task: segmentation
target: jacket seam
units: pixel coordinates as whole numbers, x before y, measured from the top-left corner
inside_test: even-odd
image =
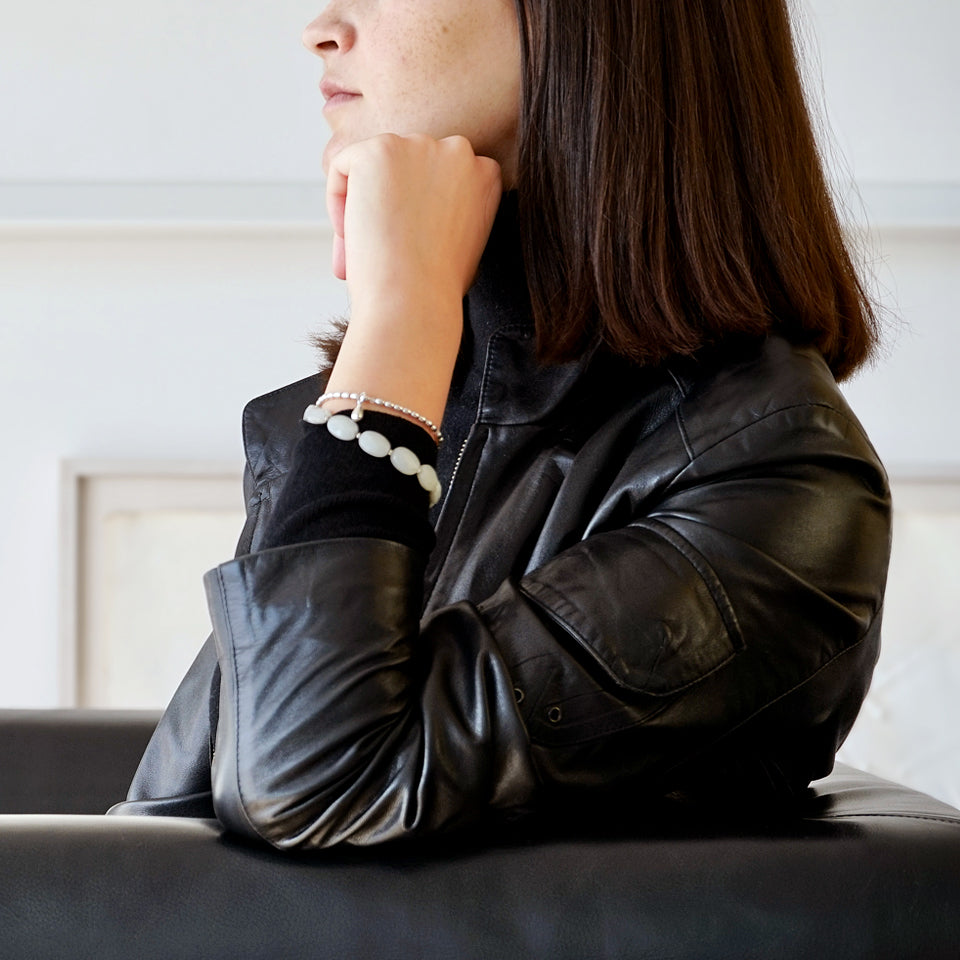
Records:
[[[234,732],[235,741],[234,748],[235,779],[238,798],[239,802],[238,807],[244,819],[255,835],[269,842],[253,822],[248,813],[240,776],[240,690],[239,677],[235,653],[235,635],[230,608],[227,602],[225,585],[221,570],[217,568],[217,579],[221,604],[224,614],[231,654],[231,671],[235,690],[234,701],[235,705]]]
[[[682,412],[682,403],[686,398],[687,392],[683,385],[674,371],[668,366],[666,371],[676,387],[680,397],[680,401],[675,408],[674,415],[678,432],[690,463],[695,459],[695,455],[692,446],[690,442]]]
[[[504,326],[498,329],[492,334],[488,342],[475,419],[475,423],[481,423],[486,422],[484,415],[487,403],[488,390],[498,351],[502,342],[511,333],[525,332],[523,328],[516,324]]]
[[[835,654],[805,677],[775,697],[771,699],[725,731],[713,741],[686,758],[680,760],[664,773],[668,774],[678,768],[693,757],[705,750],[709,750],[733,736],[738,731],[780,702],[799,690],[809,683],[843,657],[853,652],[864,643],[875,621],[875,616],[856,641]]]
[[[855,428],[861,438],[869,444],[869,441],[860,425],[853,419],[831,404],[820,401],[810,401],[780,407],[753,420],[730,433],[718,438],[694,456],[689,466],[698,459],[747,431],[759,426],[776,417],[795,410],[823,409],[843,420],[846,424]],[[684,471],[680,470],[677,477]]]
[[[682,412],[679,405],[674,414],[678,432],[688,459],[688,467],[695,459],[695,455],[686,428]]]
[[[695,570],[711,597],[734,647],[742,649],[745,643],[736,612],[722,582],[690,540],[658,518],[653,515],[629,524],[629,529],[646,529],[658,536],[680,553]],[[711,584],[704,571],[709,571],[716,588],[711,590]],[[720,591],[719,598],[715,591]]]
[[[424,594],[422,605],[421,614],[430,604],[445,568],[471,502],[473,491],[478,480],[479,471],[475,470],[470,479],[470,485],[463,500],[463,504],[454,526],[446,540],[444,552],[436,566],[432,584],[428,594],[426,588],[426,577],[424,577]],[[483,434],[478,456],[482,457],[490,435],[489,427],[484,425],[485,432]],[[448,501],[453,489],[452,483],[447,492]],[[476,423],[470,429],[473,433],[478,425]],[[472,440],[476,444],[477,436],[475,432]],[[438,550],[440,546],[439,542],[435,545],[434,550]],[[441,509],[441,515],[446,506],[446,501]],[[441,606],[448,606],[447,602]]]

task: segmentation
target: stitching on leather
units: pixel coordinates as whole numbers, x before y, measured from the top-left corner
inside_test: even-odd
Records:
[[[487,394],[493,372],[497,364],[497,355],[504,340],[509,338],[510,334],[516,334],[526,332],[525,328],[515,324],[505,326],[495,331],[491,336],[487,346],[487,355],[485,360],[475,420],[476,423],[486,423],[484,413],[487,403]]]
[[[824,409],[856,429],[861,438],[869,445],[869,441],[865,434],[861,425],[842,411],[827,403],[819,401],[812,401],[788,405],[777,409],[744,425],[731,433],[719,438],[697,454],[694,459],[699,459],[716,448],[733,439],[746,431],[765,423],[769,420],[795,410],[814,409]],[[684,471],[680,471],[677,475],[678,478]]]
[[[685,451],[688,457],[688,465],[694,461],[695,455],[691,445],[683,418],[682,412],[679,406],[675,410],[674,416],[676,421],[678,432],[682,441]]]
[[[683,417],[681,404],[686,398],[686,391],[674,371],[668,367],[667,372],[670,377],[673,381],[680,395],[680,403],[677,404],[674,414],[679,434],[689,461],[691,462],[696,458],[690,442]]]
[[[644,529],[659,537],[681,554],[699,576],[715,605],[734,646],[738,649],[743,649],[746,644],[731,600],[718,577],[701,552],[684,536],[664,521],[654,516],[650,516],[640,521],[635,521],[628,526],[632,529]]]
[[[235,641],[235,631],[233,626],[230,608],[227,602],[224,579],[220,568],[217,568],[217,577],[222,607],[227,628],[230,647],[232,672],[233,676],[235,709],[234,728],[235,744],[234,749],[235,777],[240,811],[252,831],[263,839],[267,840],[251,820],[246,808],[246,803],[240,778],[240,690]]]
[[[809,683],[821,673],[833,666],[841,658],[851,654],[861,646],[870,634],[875,618],[856,641],[837,653],[813,672],[777,696],[771,699],[726,731],[711,744],[711,749],[727,740],[735,734],[742,728],[754,721],[765,712]],[[686,761],[681,761],[676,765],[667,770],[668,774],[679,765]],[[877,617],[882,611],[882,605],[878,612]]]
[[[487,346],[487,350],[481,382],[477,408],[475,416],[475,423],[483,422],[483,414],[486,406],[487,394],[492,372],[495,365],[495,359],[501,335],[499,329],[492,334]]]
[[[688,690],[725,666],[736,657],[743,645],[739,629],[736,636],[740,641],[739,648],[732,640],[730,653],[708,671],[683,684],[663,693],[636,686],[614,673],[609,663],[594,647],[584,632],[575,621],[583,622],[583,612],[566,597],[549,584],[541,580],[530,577],[519,584],[519,590],[571,635],[578,648],[589,656],[617,686],[637,694],[653,697],[660,701],[666,701]],[[720,616],[729,637],[730,630],[718,608]],[[661,536],[656,530],[650,530],[654,536]],[[702,578],[699,570],[694,566],[695,573]],[[711,591],[710,595],[717,607],[716,601]]]

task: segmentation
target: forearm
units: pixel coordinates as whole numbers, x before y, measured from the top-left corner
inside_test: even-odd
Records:
[[[404,297],[384,295],[371,309],[355,303],[343,343],[326,387],[328,392],[365,393],[369,396],[381,398],[414,411],[437,425],[442,421],[462,332],[462,297],[456,290],[443,295],[434,290],[418,290]],[[330,400],[323,405],[334,412],[351,408],[355,405],[349,400]]]
[[[340,842],[371,843],[446,829],[520,807],[531,800],[536,784],[524,726],[515,706],[511,679],[490,633],[467,606],[451,609],[434,629],[419,629],[423,564],[414,552],[398,544],[368,538],[304,544],[248,555],[210,572],[205,579],[223,676],[213,775],[215,813],[226,826],[284,848],[329,846]]]
[[[325,427],[305,424],[302,438],[295,451],[292,465],[264,535],[263,549],[302,542],[347,537],[374,537],[404,544],[426,556],[434,546],[434,534],[428,519],[428,496],[415,477],[401,475],[386,458],[375,458],[364,453],[355,442],[345,442],[334,438]],[[377,431],[387,437],[393,447],[404,446],[413,451],[423,463],[435,465],[437,449],[429,434],[421,427],[398,417],[375,411],[367,411],[360,422],[363,429]]]

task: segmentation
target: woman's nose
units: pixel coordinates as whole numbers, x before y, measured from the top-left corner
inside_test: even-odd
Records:
[[[338,51],[342,53],[353,44],[354,29],[344,18],[340,10],[340,5],[336,0],[332,0],[316,18],[305,27],[302,36],[303,45],[311,52],[321,56]]]

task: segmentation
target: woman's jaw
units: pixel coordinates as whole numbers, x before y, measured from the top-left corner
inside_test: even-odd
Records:
[[[457,134],[467,138],[477,154],[495,158],[511,181],[515,178],[517,132],[520,108],[521,74],[520,37],[513,0],[380,0],[376,3],[339,3],[334,1],[304,30],[304,45],[324,61],[325,72],[320,89],[325,101],[324,116],[332,135],[322,157],[325,173],[331,158],[347,145],[385,133],[404,135],[420,134],[439,139]]]

